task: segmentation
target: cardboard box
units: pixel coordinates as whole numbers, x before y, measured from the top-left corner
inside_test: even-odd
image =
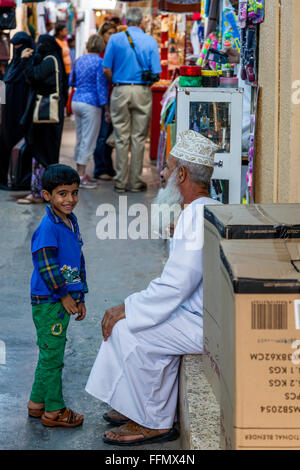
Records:
[[[221,264],[221,280],[220,293],[223,305],[221,327],[224,334],[220,359],[221,380],[220,384],[221,398],[221,449],[300,449],[300,243],[291,240],[249,241],[224,241],[220,243]]]
[[[219,254],[219,245],[221,240],[254,239],[275,239],[300,238],[300,204],[274,204],[270,205],[211,205],[205,207],[204,249],[203,260],[203,287],[204,291],[203,304],[203,326],[204,332],[203,359],[204,371],[218,401],[220,402],[220,384],[222,380],[220,368],[220,361],[222,338],[221,322],[222,316],[222,303],[220,295],[220,274],[221,264]]]

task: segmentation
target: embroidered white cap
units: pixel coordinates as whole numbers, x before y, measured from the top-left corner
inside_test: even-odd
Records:
[[[214,167],[214,160],[215,154],[219,148],[216,144],[201,134],[192,130],[187,130],[179,133],[176,144],[172,149],[170,153],[173,156],[179,159],[187,161],[193,163],[199,164],[210,167]]]

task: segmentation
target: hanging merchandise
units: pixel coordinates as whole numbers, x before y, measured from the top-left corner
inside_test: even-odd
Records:
[[[248,19],[254,24],[258,24],[264,21],[264,17],[265,3],[264,5],[265,0],[249,0],[248,5]]]
[[[256,90],[255,100],[254,98],[252,113],[251,116],[251,127],[250,142],[250,146],[248,154],[248,160],[247,183],[248,189],[247,196],[247,200],[248,204],[253,199],[254,191],[254,185],[253,176],[255,160],[256,148],[256,140],[258,120],[257,119],[257,112],[259,95],[260,91],[259,85]]]
[[[13,0],[0,0],[0,8],[16,8],[16,2]]]
[[[76,28],[77,12],[73,4],[70,4],[67,9],[67,22],[68,34],[71,35],[75,32]]]
[[[9,33],[6,33],[0,32],[0,61],[9,61],[10,57],[10,38]]]
[[[10,8],[8,7],[3,7],[5,8],[0,8],[0,30],[11,30],[16,29],[16,18],[15,7]]]
[[[257,57],[256,53],[258,33],[258,26],[264,19],[264,0],[240,0],[239,7],[239,18],[241,30],[241,79],[253,86],[257,86]]]
[[[193,19],[194,23],[190,34],[192,46],[193,48],[193,55],[199,57],[201,51],[201,47],[204,41],[205,37],[205,32],[204,23],[202,20],[201,14],[199,13],[194,13],[193,15]]]
[[[210,0],[209,10],[209,14],[207,15],[208,19],[207,28],[206,34],[208,35],[216,31],[219,18],[219,14],[220,2],[219,0]]]
[[[208,54],[209,49],[212,47],[213,37],[214,39],[214,35],[212,32],[207,38],[203,45],[200,55],[199,59],[197,61],[197,65],[202,66],[203,66]]]
[[[240,31],[238,25],[238,18],[229,0],[226,0],[225,4],[226,6],[223,11],[223,37],[222,42],[225,47],[232,47],[239,52],[241,47],[240,42]]]
[[[46,2],[40,2],[36,5],[37,25],[37,30],[39,34],[40,35],[47,34],[46,25],[46,12],[47,14],[46,6]]]

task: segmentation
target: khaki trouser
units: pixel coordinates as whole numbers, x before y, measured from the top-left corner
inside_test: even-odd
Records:
[[[141,177],[143,166],[144,148],[150,120],[152,107],[152,95],[148,86],[143,86],[123,85],[114,87],[111,98],[111,115],[114,131],[117,155],[117,174],[115,180],[116,187],[124,189],[129,181],[131,188],[138,189],[142,183]],[[128,182],[128,157],[130,143],[131,145],[131,162]]]

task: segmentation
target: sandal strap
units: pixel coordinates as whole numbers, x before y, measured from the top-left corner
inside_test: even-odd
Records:
[[[67,409],[66,408],[62,408],[64,409],[61,409],[57,415],[53,420],[56,421],[60,421],[61,419],[59,418],[63,417],[63,416],[65,413]]]
[[[129,421],[129,422],[119,427],[111,429],[110,432],[112,432],[117,435],[123,436],[142,435],[143,435],[144,438],[156,436],[157,434],[157,430],[144,427],[132,421]],[[170,430],[168,429],[164,430],[161,430],[162,433],[163,431],[167,433]]]
[[[114,428],[109,431],[112,432],[117,435],[125,436],[138,435],[143,434],[140,429],[140,425],[132,421],[129,421],[129,422],[119,427]]]
[[[54,421],[65,421],[69,424],[75,424],[78,420],[79,415],[72,410],[68,408],[65,408],[61,409],[57,416],[54,419]]]
[[[128,418],[123,415],[115,410],[111,409],[113,410],[111,410],[107,413],[110,418],[114,420],[128,420]]]
[[[72,411],[74,410],[69,409],[69,413],[68,415],[67,422],[71,424],[74,424],[76,420],[76,416],[74,412]]]

